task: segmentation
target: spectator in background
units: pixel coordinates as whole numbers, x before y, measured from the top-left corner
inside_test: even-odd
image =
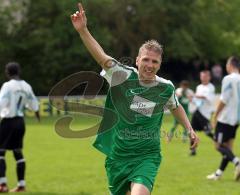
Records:
[[[223,76],[223,72],[222,68],[220,64],[216,64],[212,67],[211,71],[212,75],[212,80],[214,84],[219,84],[221,81]]]

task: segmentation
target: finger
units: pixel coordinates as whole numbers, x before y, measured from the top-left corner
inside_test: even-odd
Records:
[[[72,15],[70,16],[72,21],[74,20],[74,16]]]
[[[76,11],[76,15],[79,16],[80,16],[80,15],[79,11]]]
[[[81,14],[83,11],[83,7],[81,3],[78,3],[78,7]]]
[[[197,137],[195,140],[192,141],[194,141],[192,145],[191,146],[192,149],[196,148],[198,146],[199,140]]]
[[[195,149],[197,146],[198,142],[195,140],[191,146],[191,149]]]

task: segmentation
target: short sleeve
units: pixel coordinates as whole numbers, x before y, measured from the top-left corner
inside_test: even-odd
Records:
[[[26,107],[27,108],[34,111],[38,111],[39,109],[39,103],[36,97],[33,92],[32,88],[30,86],[29,94],[27,98],[27,102]]]
[[[220,99],[221,101],[226,104],[227,103],[231,96],[232,91],[232,87],[231,82],[228,82],[230,81],[226,78],[224,78],[222,82],[222,85]]]
[[[0,95],[0,111],[1,109],[1,108],[5,107],[7,105],[10,98],[9,97],[9,92],[7,87],[6,84],[3,84],[2,88],[1,86]]]
[[[133,70],[134,69],[129,67],[125,65],[124,65],[117,61],[113,59],[112,62],[111,68],[110,68],[106,71],[107,70],[102,70],[100,74],[102,76],[106,79],[110,86],[115,86],[120,84],[127,80],[128,78],[131,74]]]
[[[170,109],[168,110],[173,110],[177,108],[179,106],[179,102],[175,92],[175,90],[174,86],[171,82],[172,93],[167,103],[166,104],[166,108]]]

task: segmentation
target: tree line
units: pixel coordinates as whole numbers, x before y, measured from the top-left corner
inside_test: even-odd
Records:
[[[147,0],[81,0],[85,8],[88,20],[88,26],[93,35],[103,47],[107,53],[117,59],[133,65],[138,51],[138,47],[145,41],[149,39],[156,39],[163,45],[164,51],[164,58],[162,68],[160,74],[177,82],[182,79],[187,79],[194,80],[192,73],[194,68],[193,64],[198,63],[202,64],[207,63],[211,65],[218,63],[224,65],[226,59],[231,55],[239,55],[240,51],[240,13],[238,9],[240,6],[240,1],[236,0]],[[77,34],[73,28],[70,19],[70,15],[77,10],[77,0],[22,0],[22,4],[9,0],[11,3],[7,6],[1,7],[0,12],[1,17],[0,24],[0,61],[1,71],[0,78],[1,84],[5,79],[4,74],[4,65],[10,61],[18,61],[22,66],[22,77],[30,82],[38,95],[47,95],[52,86],[62,79],[71,74],[79,71],[90,70],[99,72],[100,68],[88,53]]]

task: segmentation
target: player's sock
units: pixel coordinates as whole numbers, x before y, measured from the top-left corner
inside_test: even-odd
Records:
[[[221,169],[218,169],[215,173],[216,176],[221,176],[223,172]]]
[[[238,157],[236,157],[231,161],[236,165],[234,166],[238,166],[240,163],[240,161]]]
[[[17,174],[18,180],[19,182],[23,180],[24,180],[25,170],[25,160],[23,159],[21,159],[17,161]]]
[[[231,150],[226,147],[222,146],[220,146],[219,145],[218,150],[223,156],[227,156],[228,160],[233,162],[233,160],[235,157]]]
[[[228,158],[226,158],[228,157],[224,155],[221,162],[220,166],[218,170],[222,171],[223,172],[226,168],[229,162]]]
[[[18,186],[21,187],[25,187],[26,183],[25,180],[19,180],[18,182]]]
[[[6,178],[5,179],[6,172],[6,168],[5,155],[5,151],[1,150],[0,153],[0,182],[3,183],[5,182],[3,182]]]
[[[24,158],[21,150],[14,150],[13,153],[14,151],[14,156],[16,161],[16,165],[17,173],[18,183],[20,183],[20,181],[22,185],[24,183],[25,186],[25,182],[21,182],[22,181],[24,181],[25,171],[25,160]]]

